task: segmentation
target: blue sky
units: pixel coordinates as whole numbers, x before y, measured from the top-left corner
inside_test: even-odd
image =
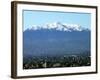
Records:
[[[31,11],[32,10],[28,11],[30,10],[23,10],[23,24],[24,30],[32,26],[33,25],[43,25],[47,23],[51,23],[58,22],[72,24],[78,24],[82,26],[83,27],[89,28],[90,30],[91,22],[91,14],[87,13],[79,13],[65,12],[61,12],[47,11],[33,11],[35,10]]]

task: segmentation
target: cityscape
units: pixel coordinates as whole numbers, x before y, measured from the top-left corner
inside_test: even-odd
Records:
[[[89,55],[81,55],[77,54],[79,55],[68,55],[60,56],[56,57],[58,56],[50,57],[51,56],[43,57],[41,55],[41,59],[40,57],[30,57],[26,59],[24,57],[25,61],[24,59],[23,69],[32,69],[47,68],[55,68],[59,67],[57,68],[62,67],[76,67],[87,66],[91,66],[91,56]]]

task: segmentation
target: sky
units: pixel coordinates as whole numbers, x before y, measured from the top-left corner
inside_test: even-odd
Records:
[[[36,26],[40,25],[41,26],[46,24],[47,23],[51,23],[58,22],[70,24],[77,24],[83,27],[88,28],[90,29],[91,23],[91,14],[89,13],[78,13],[68,12],[64,12],[50,11],[41,11],[27,10],[23,10],[23,30],[25,30],[30,27],[32,27],[32,25],[38,25]]]

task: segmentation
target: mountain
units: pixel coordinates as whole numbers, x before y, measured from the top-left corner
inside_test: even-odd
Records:
[[[64,24],[65,23],[56,22],[58,23],[48,24],[47,24],[43,26],[33,26],[30,28],[26,29],[23,33],[23,52],[24,56],[54,56],[54,55],[58,56],[68,54],[84,54],[82,53],[87,54],[85,53],[90,52],[90,44],[91,40],[90,42],[91,36],[90,38],[91,34],[90,36],[91,31],[89,29],[81,27],[80,25]]]
[[[77,31],[90,30],[88,28],[84,28],[79,25],[75,24],[69,24],[57,22],[53,23],[48,23],[42,26],[33,25],[33,26],[25,30],[38,30],[45,29],[52,30],[53,29],[59,31],[69,31],[69,32],[73,31]]]

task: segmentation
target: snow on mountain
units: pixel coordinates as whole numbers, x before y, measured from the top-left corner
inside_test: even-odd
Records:
[[[69,32],[73,31],[77,31],[90,30],[88,28],[84,28],[77,24],[70,24],[64,23],[56,22],[54,23],[48,23],[42,26],[40,26],[34,25],[27,29],[25,30],[35,30],[48,29],[54,29],[60,31],[69,31]]]

